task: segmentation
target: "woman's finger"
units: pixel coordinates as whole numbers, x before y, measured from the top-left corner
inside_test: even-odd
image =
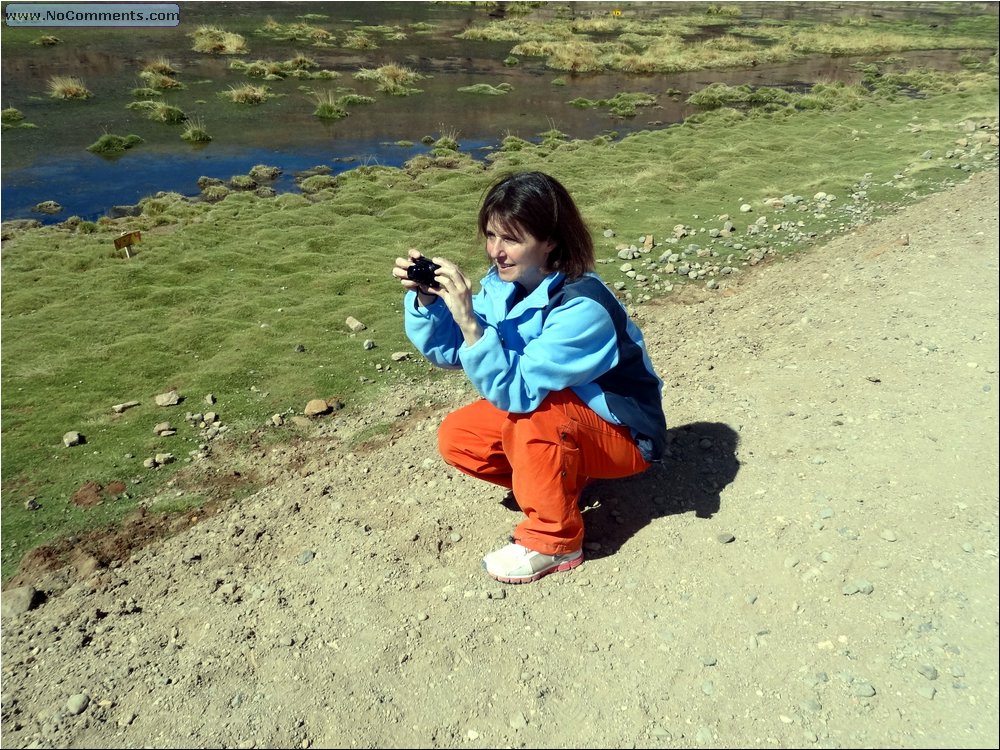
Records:
[[[430,260],[442,268],[451,270],[456,271],[460,270],[457,265],[448,259],[443,257],[434,257]]]
[[[455,284],[461,284],[468,287],[468,281],[461,269],[453,263],[443,258],[434,258],[432,261],[440,266],[435,275],[441,278],[448,279]]]

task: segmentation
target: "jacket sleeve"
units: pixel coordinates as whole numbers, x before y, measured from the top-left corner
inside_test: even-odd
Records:
[[[462,369],[462,364],[459,354],[460,348],[464,342],[464,337],[446,304],[438,298],[427,307],[418,307],[416,292],[408,291],[404,296],[404,329],[411,342],[433,365],[446,369]],[[486,304],[485,294],[481,291],[473,297],[473,311],[484,328],[488,325],[479,309]]]
[[[613,322],[605,309],[598,303],[585,297],[577,297],[552,310],[544,323],[540,335],[527,343],[520,354],[505,347],[496,327],[485,328],[482,338],[471,346],[463,344],[459,349],[459,358],[468,376],[481,395],[499,409],[516,413],[527,413],[535,410],[549,393],[592,382],[614,366],[618,358],[617,338]]]

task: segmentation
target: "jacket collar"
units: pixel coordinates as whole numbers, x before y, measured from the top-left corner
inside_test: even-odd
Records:
[[[553,292],[558,288],[565,276],[563,272],[554,272],[547,275],[535,289],[515,305],[513,309],[542,308],[547,305]],[[506,308],[508,301],[517,291],[515,283],[503,281],[499,276],[495,268],[491,268],[487,275],[482,279],[481,284],[491,297],[501,303]]]

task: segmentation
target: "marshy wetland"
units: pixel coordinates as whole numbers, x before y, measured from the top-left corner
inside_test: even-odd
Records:
[[[472,220],[479,196],[498,171],[541,168],[557,176],[577,197],[597,240],[601,274],[630,307],[656,303],[688,283],[734,284],[758,262],[773,262],[941,189],[968,172],[996,168],[997,12],[996,3],[503,4],[411,3],[181,3],[182,25],[175,29],[45,29],[57,42],[38,43],[41,31],[3,28],[3,579],[8,579],[32,547],[122,519],[138,507],[175,513],[254,486],[254,463],[271,444],[312,439],[291,421],[311,398],[340,399],[348,414],[386,393],[441,376],[416,359],[391,356],[409,348],[400,323],[399,288],[387,271],[410,245],[453,258],[474,275],[484,267]],[[169,436],[153,431],[166,414],[153,397],[173,389],[185,396]],[[194,31],[220,29],[225,43],[242,52],[195,51]],[[107,134],[132,144],[111,158],[86,150]],[[78,79],[88,96],[53,96],[56,76]],[[213,410],[226,430],[211,433],[182,414]],[[122,232],[143,233],[130,258],[113,244]],[[86,507],[72,500],[83,486],[98,487],[100,504]],[[245,86],[267,88],[257,104],[235,100]],[[136,215],[111,219],[110,207],[136,203]],[[162,452],[178,459],[150,470],[143,461]],[[698,336],[698,321],[678,322],[678,335]],[[210,140],[181,138],[190,126],[201,127]],[[371,440],[391,432],[390,422],[371,425]],[[650,254],[622,260],[649,237]],[[71,430],[87,439],[69,448],[62,439]],[[45,200],[62,208],[42,215],[32,209]],[[344,325],[350,317],[367,325],[359,334]],[[139,404],[118,414],[111,407],[132,401]]]
[[[180,3],[182,21],[176,28],[3,28],[3,220],[31,218],[52,224],[73,216],[92,222],[117,205],[130,205],[162,189],[197,197],[200,177],[226,181],[263,162],[283,170],[271,188],[297,191],[294,174],[317,167],[335,174],[362,164],[397,166],[428,152],[443,135],[458,140],[462,151],[482,160],[509,135],[536,143],[555,130],[573,139],[618,138],[644,129],[668,127],[701,110],[688,97],[711,83],[805,91],[817,83],[859,83],[866,65],[879,64],[883,72],[921,68],[952,72],[990,59],[990,4],[972,3],[459,3],[437,2],[321,3]],[[100,154],[98,141],[104,136],[134,137],[131,146]],[[390,69],[414,76],[406,86],[385,87],[378,77]],[[43,201],[56,201],[59,213],[34,210]]]

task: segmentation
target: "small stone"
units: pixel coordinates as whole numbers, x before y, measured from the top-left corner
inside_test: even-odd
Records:
[[[925,664],[917,667],[917,672],[929,680],[936,680],[939,676],[938,670],[933,665]]]
[[[306,405],[303,414],[308,417],[322,415],[331,411],[330,406],[325,399],[312,399]]]
[[[349,316],[345,321],[348,328],[353,332],[359,332],[366,329],[367,326],[357,319],[353,317]]]
[[[874,591],[874,586],[870,582],[859,579],[859,580],[851,582],[845,585],[842,590],[845,595],[852,595],[857,593],[870,594]]]
[[[722,544],[728,544],[735,541],[735,537],[732,533],[728,532],[722,532],[717,535],[717,541]]]
[[[4,590],[0,610],[4,619],[26,613],[35,607],[41,602],[37,592],[30,584],[20,587]]]
[[[864,682],[854,683],[851,693],[858,697],[872,697],[876,695],[876,690],[870,683]]]
[[[175,389],[167,392],[160,394],[155,397],[155,403],[159,406],[163,407],[175,405],[181,402],[182,398]]]
[[[63,442],[66,447],[73,447],[82,444],[86,442],[85,437],[80,432],[74,431],[69,431],[63,435]]]
[[[73,694],[67,701],[66,708],[71,715],[79,715],[87,708],[90,702],[90,696],[84,693]]]

